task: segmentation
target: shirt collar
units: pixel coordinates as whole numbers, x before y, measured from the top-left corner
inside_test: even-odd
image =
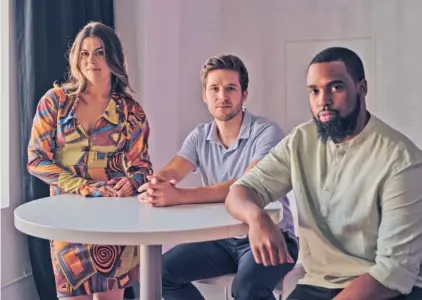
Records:
[[[110,100],[108,105],[102,116],[105,119],[111,123],[115,125],[118,125],[119,121],[119,116],[117,111],[118,107],[116,102],[114,98],[112,97]]]
[[[101,117],[108,121],[109,122],[115,125],[119,125],[119,113],[123,108],[124,110],[123,106],[122,95],[114,91],[112,91],[109,103]],[[82,101],[77,97],[79,96],[76,96],[71,110],[71,115],[70,113],[67,119],[69,119],[67,121],[74,118],[74,112],[79,101]]]
[[[369,113],[369,119],[367,123],[364,127],[356,136],[349,140],[345,142],[341,143],[336,143],[330,139],[329,140],[329,144],[332,149],[337,148],[347,148],[353,146],[358,145],[365,140],[368,135],[373,131],[374,123],[375,125],[376,120],[375,116]]]
[[[252,116],[244,107],[243,112],[243,117],[238,139],[248,139],[250,136],[251,127],[252,123]],[[215,121],[213,121],[211,125],[211,128],[206,138],[206,140],[211,141],[217,143],[221,142],[220,141],[218,137],[217,131],[218,129]]]

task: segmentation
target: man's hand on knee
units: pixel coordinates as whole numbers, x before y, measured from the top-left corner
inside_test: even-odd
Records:
[[[251,247],[256,263],[266,266],[275,266],[284,263],[294,263],[293,259],[290,255],[288,251],[285,239],[282,233],[267,214],[263,211],[263,215],[255,222],[249,225],[249,239]]]

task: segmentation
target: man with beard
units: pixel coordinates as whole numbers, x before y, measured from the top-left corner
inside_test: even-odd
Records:
[[[351,50],[339,47],[332,47],[324,50],[315,56],[309,65],[307,79],[311,111],[314,119],[297,127],[250,171],[233,184],[226,200],[226,207],[231,214],[249,225],[249,239],[256,263],[281,263],[286,261],[285,240],[261,208],[293,189],[296,198],[299,220],[300,259],[307,273],[289,296],[288,300],[422,299],[422,279],[420,266],[422,259],[422,152],[406,137],[381,121],[366,109],[367,84],[361,59]]]
[[[202,68],[201,75],[203,98],[214,120],[206,124],[200,124],[189,134],[178,154],[160,171],[150,178],[150,182],[140,187],[139,192],[147,191],[139,196],[141,201],[150,203],[155,206],[165,206],[192,203],[224,202],[231,184],[245,172],[249,170],[261,159],[283,138],[281,130],[277,124],[262,117],[253,115],[243,108],[248,92],[248,72],[242,61],[232,54],[209,58]],[[283,221],[276,227],[286,242],[285,247],[289,257],[284,262],[271,265],[257,264],[253,257],[247,236],[207,242],[179,245],[163,254],[163,298],[167,300],[186,299],[193,300],[204,299],[191,282],[196,280],[210,278],[228,274],[236,273],[232,287],[232,295],[236,300],[257,299],[275,299],[272,293],[275,286],[293,267],[297,258],[297,241],[294,232],[293,220],[287,197],[280,197],[283,207]],[[204,186],[190,189],[174,186],[195,168],[200,170]]]

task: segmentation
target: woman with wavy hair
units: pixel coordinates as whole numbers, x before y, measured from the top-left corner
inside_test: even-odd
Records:
[[[50,185],[50,195],[56,195],[68,193],[92,197],[122,197],[134,195],[140,185],[147,181],[146,176],[153,174],[148,149],[149,126],[144,111],[128,92],[129,84],[122,47],[118,37],[112,29],[98,22],[90,22],[79,32],[71,48],[69,57],[70,67],[68,81],[60,87],[56,86],[48,91],[39,101],[33,123],[28,149],[28,169],[30,173]],[[138,248],[134,246],[93,245],[79,244],[59,241],[51,241],[51,253],[58,297],[75,300],[122,300],[124,290],[138,281],[139,267]]]

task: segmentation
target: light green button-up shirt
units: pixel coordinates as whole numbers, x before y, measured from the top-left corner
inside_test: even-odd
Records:
[[[297,203],[299,222],[300,257],[307,275],[298,283],[333,288],[343,288],[357,276],[368,273],[388,288],[408,294],[414,285],[422,287],[422,273],[420,268],[422,261],[422,151],[407,138],[372,115],[368,123],[360,134],[348,142],[336,144],[330,140],[326,143],[320,141],[313,121],[298,126],[249,172],[242,177],[235,183],[250,187],[260,195],[262,207],[293,190]]]

